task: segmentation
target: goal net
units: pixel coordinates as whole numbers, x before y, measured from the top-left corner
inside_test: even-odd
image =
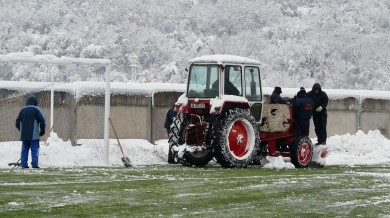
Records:
[[[20,146],[20,133],[15,126],[16,119],[20,111],[26,104],[26,100],[33,95],[38,101],[38,106],[43,110],[46,120],[46,133],[39,141],[46,141],[50,135],[50,129],[53,137],[55,132],[62,141],[70,141],[73,146],[91,146],[95,148],[97,161],[98,160],[108,165],[108,140],[109,128],[108,123],[110,100],[110,61],[105,59],[58,58],[52,55],[38,55],[34,56],[30,53],[11,53],[7,55],[0,55],[0,133],[0,143],[10,143]]]

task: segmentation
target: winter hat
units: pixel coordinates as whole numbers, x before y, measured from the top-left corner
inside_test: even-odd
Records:
[[[312,92],[313,91],[317,89],[318,89],[321,93],[322,89],[319,83],[315,83],[312,88]]]
[[[31,97],[27,99],[26,103],[27,107],[28,105],[32,105],[37,106],[38,104],[38,102],[36,98],[35,97]]]
[[[282,93],[281,87],[275,87],[273,92],[278,93],[278,94]]]
[[[301,95],[306,94],[306,92],[304,88],[302,86],[299,92],[298,91],[298,96],[303,96]]]

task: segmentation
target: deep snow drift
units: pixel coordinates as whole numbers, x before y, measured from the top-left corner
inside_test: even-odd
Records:
[[[378,130],[370,131],[366,134],[360,131],[353,135],[348,134],[339,136],[339,135],[328,138],[327,147],[333,150],[326,159],[325,166],[336,165],[345,165],[349,166],[360,165],[390,165],[390,141],[380,134]],[[67,167],[90,166],[104,166],[103,161],[98,159],[99,153],[94,146],[87,143],[81,146],[72,146],[69,140],[65,142],[53,132],[48,140],[49,146],[41,144],[39,164],[42,167]],[[145,140],[137,139],[121,139],[120,141],[124,150],[125,156],[129,157],[134,166],[141,165],[166,164],[166,159],[168,151],[168,144],[167,140],[160,140],[154,145]],[[0,144],[1,148],[0,153],[0,168],[9,168],[8,163],[14,163],[20,158],[21,142],[4,142]],[[109,166],[125,167],[121,161],[122,155],[115,139],[110,139],[109,152]],[[275,169],[295,169],[291,163],[280,158],[275,158],[267,157],[269,162],[263,167]],[[314,144],[317,138],[312,138]],[[29,165],[32,159],[29,158]]]

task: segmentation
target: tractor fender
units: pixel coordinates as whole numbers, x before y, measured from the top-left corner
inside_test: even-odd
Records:
[[[210,104],[211,106],[210,110],[210,114],[215,114],[220,115],[226,111],[230,109],[238,108],[243,109],[249,109],[250,105],[247,99],[243,97],[239,96],[226,95],[222,95],[221,97],[214,98],[210,100]]]

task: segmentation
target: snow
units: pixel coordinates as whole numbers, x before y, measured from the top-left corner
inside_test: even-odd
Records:
[[[79,58],[63,57],[59,58],[54,55],[47,54],[45,55],[36,55],[35,56],[33,52],[17,52],[13,53],[10,53],[6,55],[0,55],[0,62],[4,62],[25,63],[40,63],[63,64],[77,64],[100,65],[110,65],[111,61],[107,59],[97,59]]]
[[[358,90],[338,89],[322,89],[322,91],[326,92],[330,100],[334,100],[343,99],[350,97],[353,97],[358,99],[363,100],[367,98],[378,99],[390,99],[390,92],[388,91],[380,91],[362,90]],[[283,88],[282,86],[282,93],[279,95],[282,97],[287,97],[291,98],[295,96],[300,89],[299,87],[295,88]],[[274,89],[274,87],[263,87],[263,93],[269,95],[271,95]],[[312,87],[304,87],[306,91],[307,92],[311,91]]]
[[[248,100],[245,98],[240,96],[228,95],[223,95],[219,98],[220,97],[212,98],[210,101],[210,105],[212,105],[210,112],[211,114],[216,113],[215,107],[216,108],[222,109],[221,108],[224,104],[226,101],[231,102],[235,102],[248,103]]]
[[[269,169],[295,169],[295,166],[290,162],[285,161],[283,157],[282,156],[274,157],[267,156],[266,158],[268,162],[264,166],[264,168]]]
[[[249,58],[232,55],[224,55],[219,54],[215,55],[207,55],[199,57],[194,58],[190,60],[189,59],[189,63],[218,63],[220,62],[225,63],[229,62],[227,63],[249,64],[260,65],[260,62],[256,60],[250,59]]]
[[[154,93],[163,92],[185,92],[186,88],[186,84],[182,84],[160,83],[134,83],[128,82],[130,83],[111,82],[110,88],[113,93],[130,94],[146,94],[150,95]]]
[[[325,160],[325,166],[340,165],[353,167],[357,165],[390,165],[390,140],[387,139],[377,130],[366,133],[359,131],[353,135],[348,134],[344,135],[338,135],[328,138],[327,146],[331,152]],[[91,140],[85,140],[81,146],[72,146],[69,141],[64,141],[58,137],[53,131],[48,141],[49,145],[41,144],[40,147],[39,165],[44,168],[92,166],[106,166],[97,158],[98,152]],[[145,140],[137,139],[119,139],[123,148],[125,156],[129,158],[134,166],[143,165],[162,165],[167,164],[166,162],[168,151],[168,139],[156,141],[154,145]],[[20,156],[21,146],[21,142],[1,142],[0,159],[0,168],[9,168],[8,163],[16,163]],[[125,167],[121,161],[122,155],[117,142],[115,139],[110,139],[109,148],[109,166],[118,167]],[[280,157],[267,157],[268,162],[263,167],[269,169],[296,169],[289,161]],[[313,143],[316,143],[316,138],[312,138]]]
[[[115,94],[146,95],[150,96],[159,92],[186,92],[186,84],[168,83],[135,83],[129,82],[125,83],[119,82],[110,82],[111,93]],[[390,91],[353,90],[341,89],[323,89],[331,100],[344,99],[349,97],[353,97],[362,100],[367,98],[378,99],[390,99]],[[101,87],[102,88],[101,92],[104,93],[104,82],[98,82],[88,81],[86,82],[74,82],[65,84],[61,83],[54,83],[54,90],[67,91],[71,93],[77,92],[78,93],[85,92],[86,94],[91,93],[98,94],[96,88]],[[25,81],[0,81],[0,87],[12,90],[30,90],[51,90],[51,82],[28,82],[28,87]],[[281,97],[286,97],[291,98],[296,95],[300,88],[282,88]],[[264,95],[271,95],[275,87],[263,87],[262,89]],[[305,87],[307,92],[311,90],[311,87]]]

